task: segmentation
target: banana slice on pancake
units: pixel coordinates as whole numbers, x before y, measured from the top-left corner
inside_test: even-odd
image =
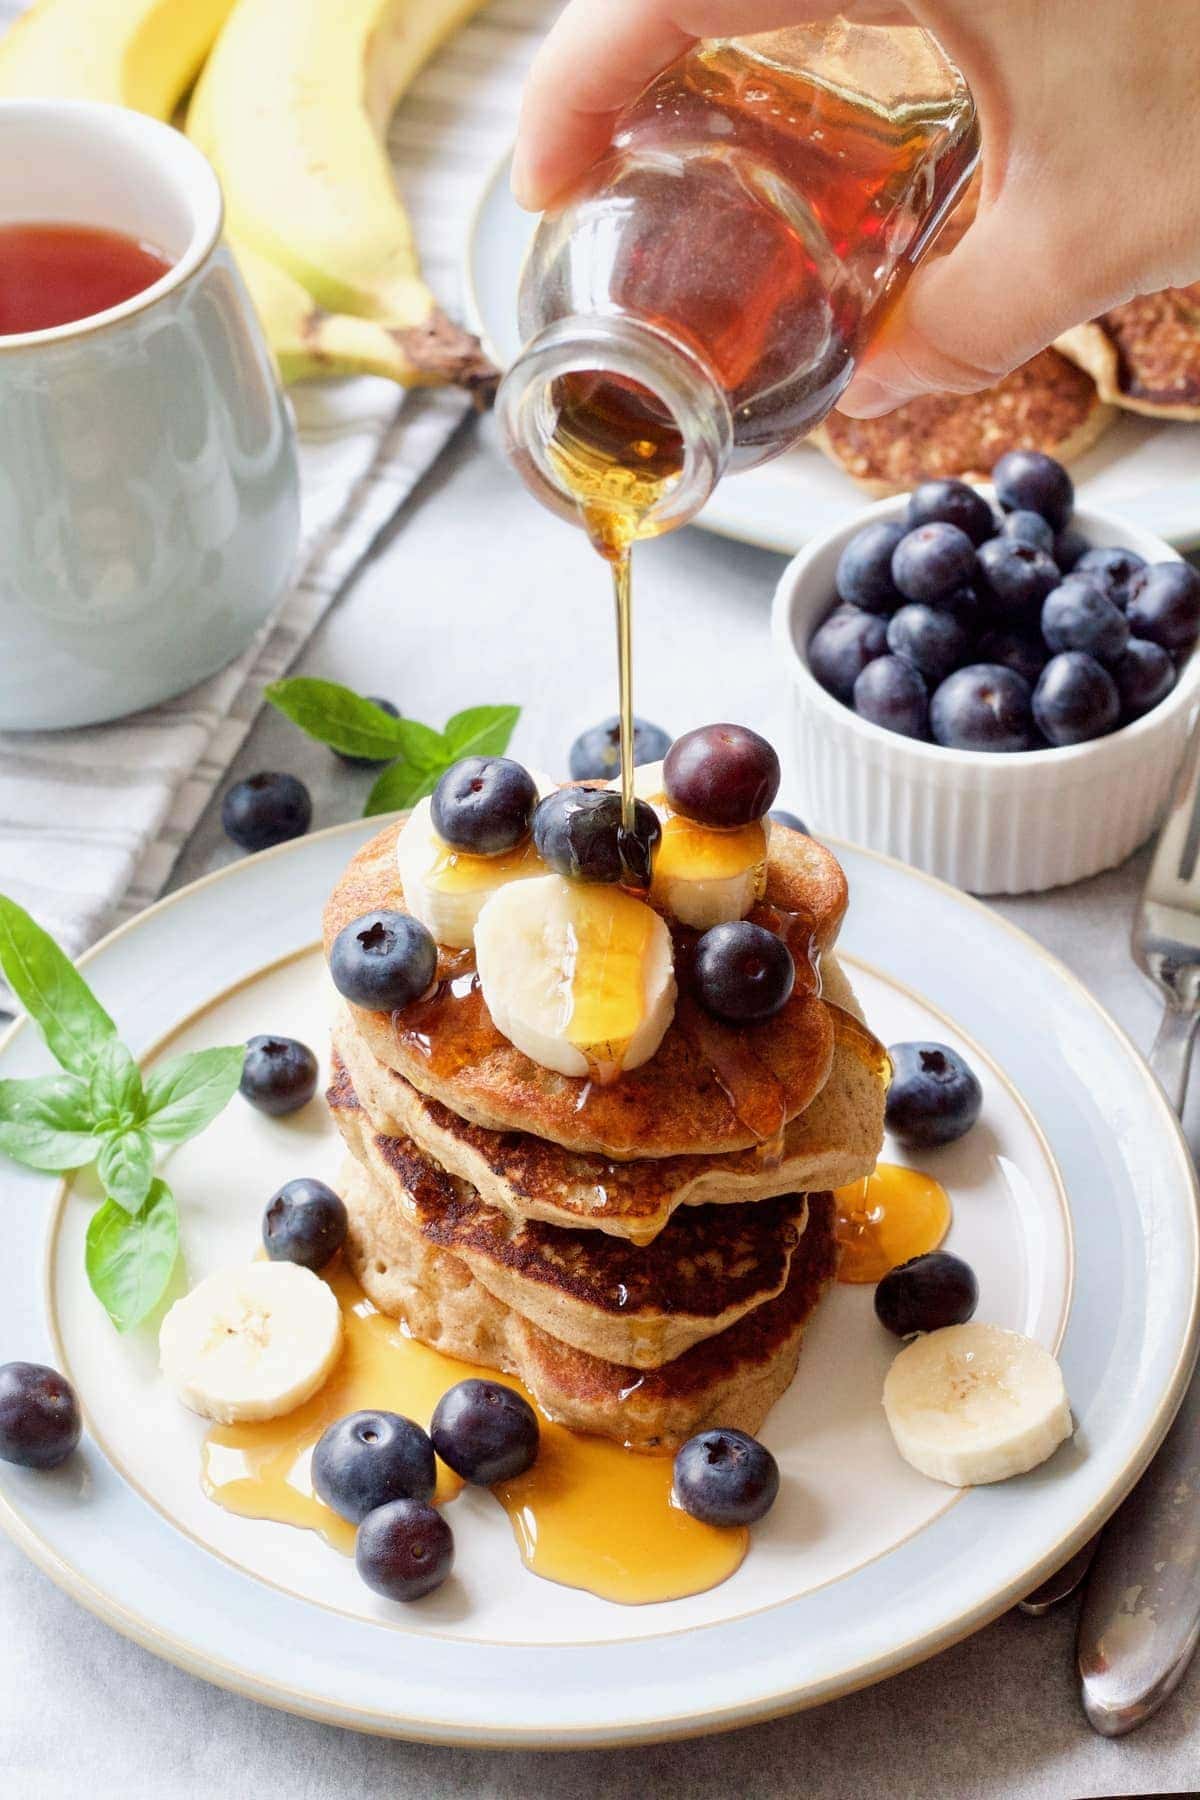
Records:
[[[663,785],[662,762],[641,766],[635,772],[636,795],[655,807],[663,822],[663,835],[655,855],[650,899],[659,910],[700,931],[746,917],[765,891],[770,823],[765,819],[734,830],[716,830],[671,813]]]
[[[513,882],[544,875],[546,870],[530,839],[510,852],[492,856],[469,855],[453,851],[434,830],[429,797],[415,805],[397,839],[397,861],[407,909],[427,927],[437,943],[452,948],[467,948],[473,943],[476,924],[483,906],[501,888]],[[539,780],[539,793],[548,791]]]
[[[673,1019],[676,994],[671,937],[663,920],[652,908],[616,887],[573,882],[555,874],[501,885],[481,909],[475,930],[477,970],[484,999],[496,1028],[533,1062],[567,1076],[590,1078],[603,1085],[654,1056]]]

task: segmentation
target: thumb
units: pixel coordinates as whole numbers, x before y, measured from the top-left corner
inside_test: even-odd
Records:
[[[926,392],[969,394],[990,386],[1045,347],[1062,331],[1103,309],[1105,283],[1093,257],[1065,255],[1060,228],[1041,220],[1029,196],[1002,196],[987,212],[982,211],[953,250],[918,270],[838,405],[851,417],[872,419]]]

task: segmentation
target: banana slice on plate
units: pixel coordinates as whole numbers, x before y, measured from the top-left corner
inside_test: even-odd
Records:
[[[956,1487],[982,1485],[1027,1472],[1042,1463],[1072,1434],[1073,1426],[1062,1373],[1053,1355],[1033,1340],[993,1325],[971,1322],[919,1336],[896,1356],[884,1381],[883,1407],[900,1455],[921,1473]]]
[[[591,885],[549,875],[511,884],[494,893],[480,913],[475,935],[477,967],[483,996],[495,1025],[516,1047],[538,1064],[563,1074],[608,1082],[653,1057],[673,1018],[676,993],[671,937],[661,917],[649,906],[613,886]]]
[[[512,882],[543,875],[546,870],[530,839],[512,851],[493,856],[478,856],[455,852],[440,838],[432,823],[430,798],[425,798],[414,807],[397,839],[397,860],[406,906],[428,929],[439,944],[456,949],[471,946],[480,910],[496,891]]]
[[[173,1306],[164,1318],[160,1333],[160,1366],[185,1406],[221,1424],[270,1419],[290,1412],[312,1396],[332,1371],[342,1347],[342,1320],[337,1300],[327,1284],[310,1271],[294,1263],[265,1261],[213,1273]]]
[[[745,918],[765,892],[770,823],[766,818],[735,830],[715,830],[670,812],[660,762],[639,767],[635,772],[635,794],[655,807],[663,822],[662,839],[655,853],[650,899],[659,910],[700,931]]]

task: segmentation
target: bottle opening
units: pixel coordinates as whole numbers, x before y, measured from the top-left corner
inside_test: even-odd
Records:
[[[552,509],[583,524],[600,550],[611,557],[636,538],[651,536],[688,521],[701,507],[727,464],[733,439],[729,408],[715,380],[694,354],[653,327],[628,319],[568,317],[555,323],[531,340],[506,376],[496,405],[507,453],[531,490]]]

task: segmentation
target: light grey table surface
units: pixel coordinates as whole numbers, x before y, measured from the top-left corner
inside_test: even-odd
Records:
[[[21,1800],[52,1796],[264,1796],[414,1799],[447,1795],[607,1799],[614,1796],[805,1796],[807,1800],[1018,1797],[1027,1800],[1200,1789],[1200,1660],[1167,1710],[1140,1734],[1116,1744],[1098,1740],[1081,1720],[1072,1673],[1073,1606],[1037,1622],[1014,1613],[924,1666],[826,1707],[723,1737],[641,1750],[543,1755],[439,1749],[363,1737],[268,1710],[190,1678],[123,1640],[74,1605],[0,1538],[0,1793]],[[573,735],[614,708],[613,632],[604,574],[579,536],[529,501],[489,445],[490,427],[468,427],[402,514],[390,542],[310,643],[298,669],[391,697],[408,715],[438,724],[463,705],[505,700],[525,707],[513,752],[550,772],[561,769]],[[782,559],[691,530],[638,552],[637,708],[676,732],[717,717],[748,721],[775,741],[786,760],[782,803],[804,811],[804,773],[790,765],[787,692],[770,645],[767,613]],[[1000,910],[1064,959],[1144,1048],[1155,1030],[1156,1005],[1127,958],[1128,924],[1145,857],[1073,890],[1001,903]],[[356,816],[368,784],[269,710],[263,713],[232,774],[290,768],[311,785],[318,827]],[[213,805],[183,858],[176,886],[231,859]]]

